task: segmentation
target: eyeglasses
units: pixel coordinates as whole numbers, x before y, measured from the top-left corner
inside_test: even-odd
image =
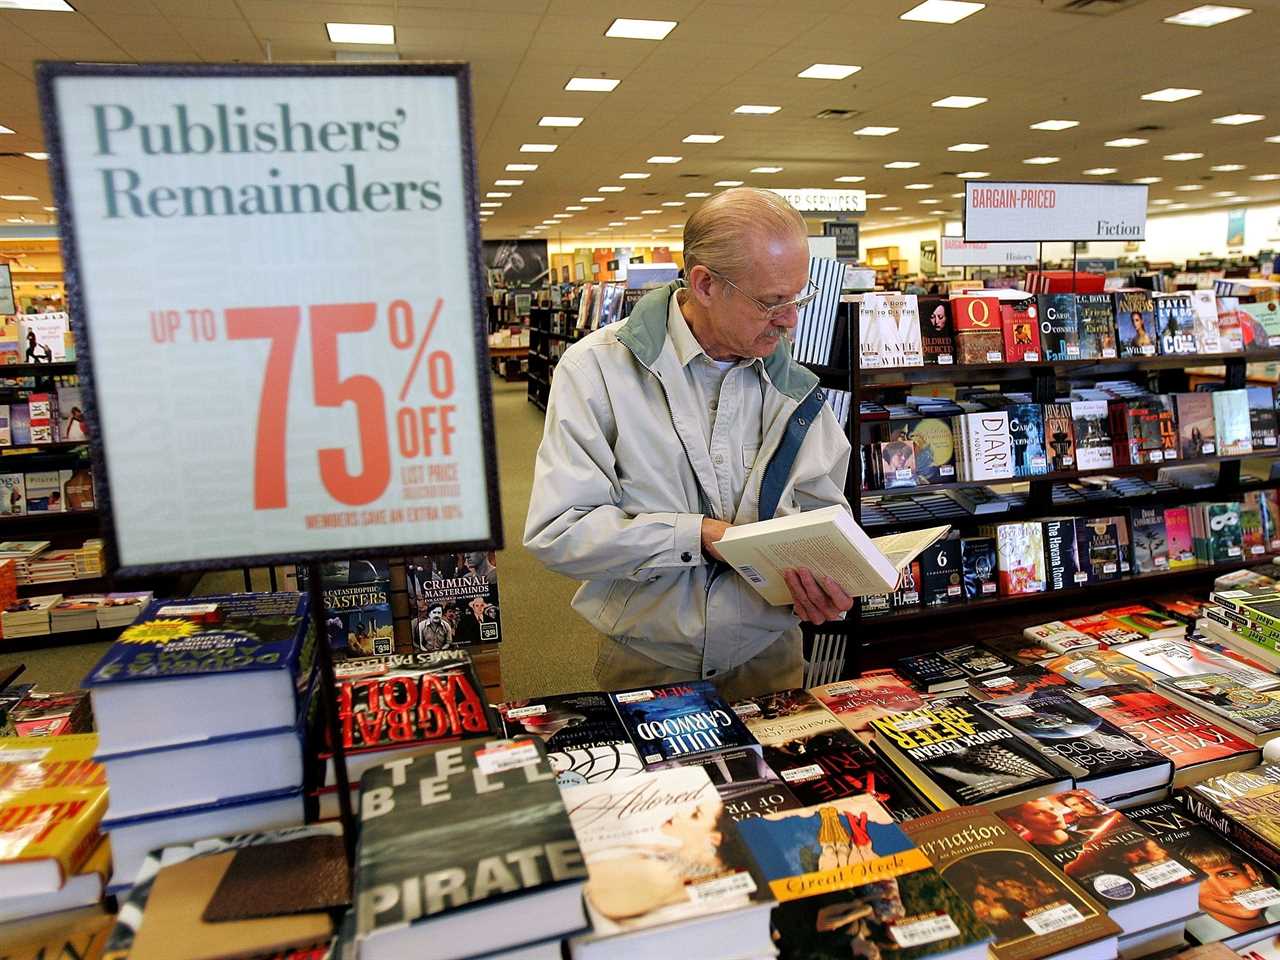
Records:
[[[793,308],[798,311],[802,310],[814,301],[822,292],[821,288],[811,280],[807,281],[806,292],[791,300],[775,304],[766,304],[749,295],[729,279],[713,271],[709,271],[744,297],[759,307],[765,320],[772,322],[783,316]]]

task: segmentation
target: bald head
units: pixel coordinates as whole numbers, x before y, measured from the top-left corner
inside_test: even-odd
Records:
[[[802,246],[806,245],[807,227],[803,218],[786,200],[772,191],[749,187],[731,188],[709,199],[691,215],[684,227],[683,253],[686,276],[699,264],[716,274],[738,281],[751,275],[759,267],[755,259],[768,241],[797,241]]]

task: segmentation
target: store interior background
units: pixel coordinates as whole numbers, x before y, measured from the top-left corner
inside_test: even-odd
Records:
[[[954,24],[909,18],[913,0],[790,0],[786,3],[652,0],[642,6],[592,0],[403,0],[392,3],[312,3],[290,0],[74,0],[62,10],[0,9],[0,256],[11,261],[20,295],[57,290],[61,279],[54,210],[34,81],[34,62],[44,59],[123,63],[457,59],[470,62],[484,239],[545,239],[552,266],[638,252],[679,261],[682,224],[703,198],[737,182],[766,187],[851,187],[868,191],[867,213],[858,218],[862,252],[893,250],[899,276],[919,272],[921,243],[959,234],[965,179],[1077,180],[1151,184],[1146,241],[1090,244],[1074,252],[1083,257],[1144,259],[1154,264],[1250,254],[1280,247],[1280,120],[1268,79],[1280,35],[1280,0],[1247,0],[1234,18],[1207,28],[1167,22],[1195,6],[1195,0],[997,0],[941,10]],[[543,569],[519,546],[543,415],[526,402],[524,385],[494,382],[506,548],[499,556],[504,634],[502,670],[508,696],[589,688],[595,637],[567,606],[574,584]],[[74,687],[102,648],[94,645],[22,653],[35,681],[46,688]],[[334,43],[327,33],[329,23],[381,24],[394,28],[391,44]],[[626,39],[606,35],[618,16],[674,21],[663,39]],[[842,79],[812,79],[798,75],[819,63],[858,68]],[[239,586],[237,573],[205,578],[205,592]],[[1045,262],[1070,260],[1071,244],[1044,244]],[[618,81],[610,91],[577,91],[573,78],[590,81]],[[984,100],[961,110],[935,104],[957,95]],[[1228,238],[1231,212],[1244,210],[1244,232]],[[1171,88],[1197,92],[1181,99],[1143,99]],[[1035,129],[1049,119],[1075,122],[1062,130]],[[739,113],[743,105],[777,109]]]

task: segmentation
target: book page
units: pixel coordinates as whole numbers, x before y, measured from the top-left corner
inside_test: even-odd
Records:
[[[893,534],[875,538],[871,541],[897,570],[901,570],[932,544],[946,536],[950,529],[948,525],[916,531]]]

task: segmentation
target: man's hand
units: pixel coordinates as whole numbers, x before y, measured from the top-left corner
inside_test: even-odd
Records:
[[[702,549],[705,554],[716,560],[723,561],[723,557],[715,546],[732,524],[716,519],[703,517],[701,527],[701,535]]]
[[[817,577],[808,569],[785,571],[784,578],[790,590],[794,603],[794,612],[800,619],[817,625],[838,618],[840,614],[852,609],[853,599],[834,580],[825,576]]]

